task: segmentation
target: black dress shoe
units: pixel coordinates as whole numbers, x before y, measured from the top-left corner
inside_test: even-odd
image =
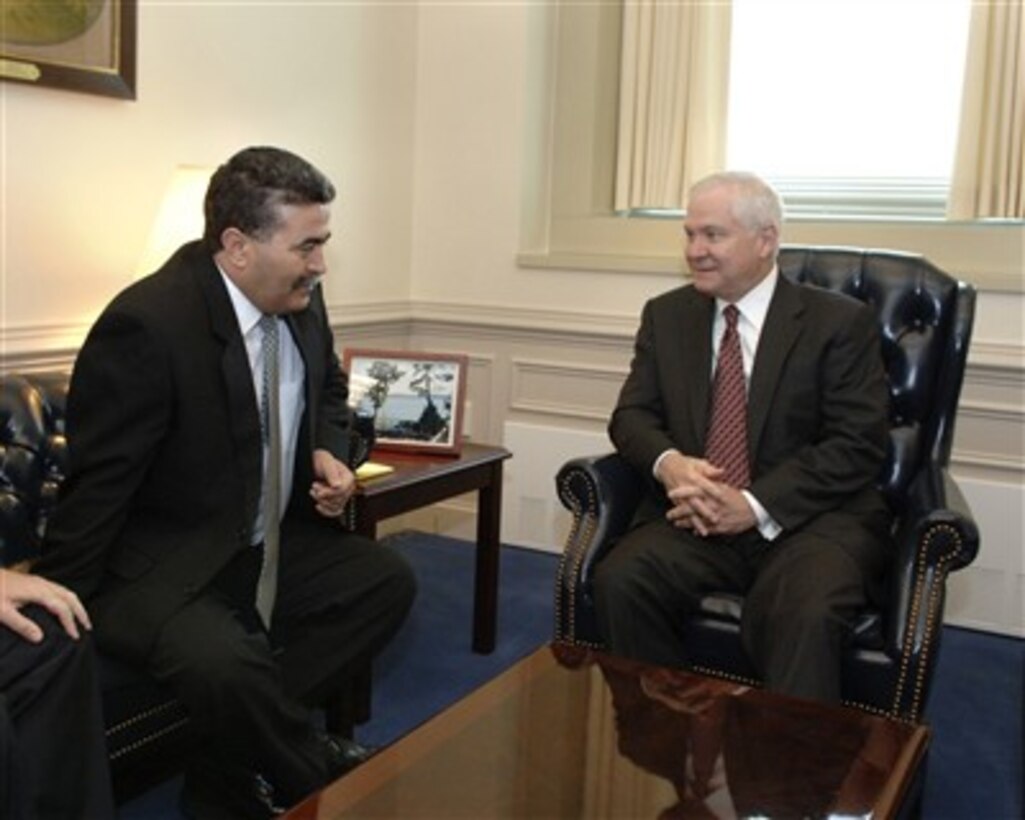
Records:
[[[373,755],[374,750],[364,746],[355,741],[334,735],[322,733],[320,737],[327,758],[329,770],[332,778],[339,777],[357,767]]]
[[[273,786],[258,773],[240,777],[226,777],[189,772],[186,776],[179,803],[183,815],[190,820],[264,820],[282,815],[287,808],[276,804]]]

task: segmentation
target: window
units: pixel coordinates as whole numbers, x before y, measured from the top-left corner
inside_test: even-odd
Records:
[[[956,145],[970,8],[970,0],[896,0],[858,3],[847,0],[733,0],[733,13],[727,153],[729,167],[751,169],[772,180],[785,197],[789,216],[825,214],[850,216],[943,217]]]
[[[631,272],[679,277],[681,273],[680,229],[677,219],[627,218],[613,208],[622,6],[618,3],[564,0],[531,6],[532,23],[539,37],[538,59],[533,62],[528,87],[533,106],[528,125],[530,160],[526,165],[526,197],[519,263],[527,267]],[[929,177],[919,177],[919,190],[898,178],[889,178],[887,196],[873,198],[866,185],[867,173],[841,169],[834,173],[853,189],[841,197],[836,179],[827,186],[805,178],[803,197],[828,201],[830,208],[801,208],[796,182],[783,183],[789,206],[803,217],[787,221],[783,239],[790,244],[820,244],[894,248],[922,254],[941,267],[985,286],[1020,293],[1025,229],[1021,223],[907,218],[921,203],[920,190],[930,188]],[[757,95],[772,106],[770,118],[758,128],[782,139],[805,130],[821,141],[853,135],[893,131],[871,103],[848,101],[842,126],[826,129],[816,105],[776,80]],[[938,35],[934,18],[950,9],[951,0],[865,0],[849,4],[874,17],[876,28],[887,27],[897,5],[910,5],[931,17],[925,31],[944,49],[958,78],[948,90],[951,122],[957,117],[962,80],[969,0],[953,0],[966,5],[956,44]],[[800,39],[846,39],[834,14],[823,32],[801,28],[797,46],[784,47],[775,35],[764,36],[770,55],[803,47]],[[853,50],[863,68],[881,49],[873,33]],[[864,204],[840,221],[834,217],[836,201],[842,198]],[[777,11],[795,0],[756,1]],[[815,70],[806,47],[804,74]],[[818,0],[825,6],[845,5],[838,0]],[[903,196],[912,200],[908,207],[897,208]],[[945,200],[946,178],[937,183]],[[921,128],[912,121],[916,136],[924,140]],[[910,39],[922,38],[921,25]],[[952,146],[956,126],[948,127]],[[838,45],[825,53],[841,55]],[[910,55],[902,40],[900,54]]]

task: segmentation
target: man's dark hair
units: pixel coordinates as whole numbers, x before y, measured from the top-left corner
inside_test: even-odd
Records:
[[[335,187],[318,169],[297,155],[275,147],[250,147],[239,152],[218,168],[211,178],[206,194],[204,206],[205,224],[204,241],[213,254],[221,249],[221,237],[224,230],[233,227],[250,236],[263,239],[270,235],[279,225],[278,206],[288,204],[327,204],[335,198]]]

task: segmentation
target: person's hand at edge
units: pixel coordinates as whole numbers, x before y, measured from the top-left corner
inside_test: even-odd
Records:
[[[0,623],[32,643],[39,643],[44,636],[40,626],[20,612],[21,607],[31,604],[38,604],[53,614],[60,622],[67,634],[76,640],[80,637],[79,625],[90,631],[92,626],[86,610],[75,593],[64,587],[39,576],[0,568]]]

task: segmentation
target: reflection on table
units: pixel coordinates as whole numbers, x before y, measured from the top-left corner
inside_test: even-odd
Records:
[[[633,663],[588,650],[558,645],[540,649],[291,812],[292,820],[343,817],[462,818],[699,818],[894,817],[916,782],[928,735],[926,730],[846,708],[783,697],[726,681]]]

